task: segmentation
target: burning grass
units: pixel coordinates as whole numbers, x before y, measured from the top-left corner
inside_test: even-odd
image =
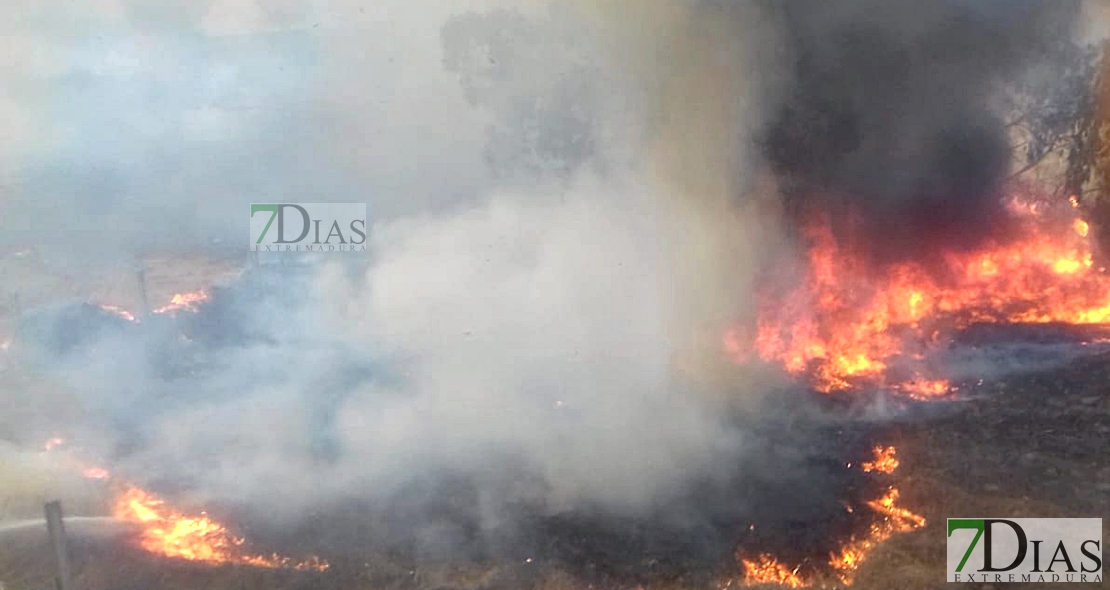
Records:
[[[803,280],[784,293],[767,293],[753,332],[737,329],[725,334],[725,348],[740,361],[758,359],[780,365],[790,374],[804,376],[815,389],[825,392],[862,386],[888,387],[918,398],[943,395],[951,389],[945,380],[929,373],[924,364],[927,352],[945,344],[949,333],[975,323],[1041,323],[1096,324],[1110,322],[1110,277],[1093,263],[1094,244],[1087,223],[1078,216],[1074,199],[1071,207],[1053,209],[1040,203],[1015,198],[1008,204],[1018,236],[994,240],[976,251],[939,253],[939,265],[910,261],[875,266],[836,234],[826,218],[819,218],[803,228],[808,246]]]
[[[819,280],[796,291],[797,305],[819,302],[811,314],[797,317],[793,306],[762,317],[756,345],[761,359],[781,363],[790,372],[807,376],[818,391],[863,384],[884,384],[919,398],[948,393],[949,383],[920,372],[903,379],[890,371],[900,359],[921,355],[914,343],[935,344],[940,340],[939,324],[964,325],[968,322],[1102,322],[1110,312],[1110,283],[1094,270],[1089,249],[1084,246],[1089,228],[1078,218],[1067,225],[1070,233],[1057,240],[1035,232],[1027,243],[982,252],[947,256],[960,289],[936,279],[922,267],[907,265],[882,278],[852,266],[852,257],[833,241],[814,240],[816,252],[811,252],[811,276]],[[939,514],[912,502],[913,512],[902,505],[903,483],[885,479],[899,471],[901,461],[894,446],[877,446],[872,457],[857,467],[873,481],[898,483],[899,487],[884,486],[882,492],[847,508],[860,514],[862,526],[854,536],[831,538],[840,545],[819,562],[790,562],[765,552],[735,555],[743,575],[727,584],[767,584],[790,587],[853,585],[858,588],[883,587],[872,583],[886,553],[897,552],[898,535],[926,527],[925,514]],[[151,557],[208,566],[245,566],[271,570],[319,572],[329,569],[323,560],[301,560],[249,552],[243,539],[203,512],[189,513],[138,487],[125,484],[112,487],[118,492],[113,511],[115,518],[138,527],[137,546]],[[208,296],[203,292],[181,294],[153,312],[197,311]],[[901,570],[919,570],[914,579],[931,580],[936,570],[934,551],[926,556],[907,556]],[[104,469],[83,467],[86,478],[111,479]],[[569,576],[552,587],[581,589],[582,582]],[[489,573],[476,587],[496,587],[500,574]],[[741,339],[735,331],[727,337],[735,352]],[[1041,227],[1035,210],[1030,211],[1030,227]],[[65,441],[51,440],[46,446],[53,449]],[[415,582],[398,587],[424,587]],[[652,586],[678,589],[684,585]],[[831,240],[831,233],[816,234]]]
[[[79,471],[85,479],[106,481],[115,498],[112,503],[111,516],[118,522],[133,525],[138,532],[138,546],[152,554],[211,566],[226,565],[241,565],[272,569],[290,569],[300,571],[324,571],[330,566],[327,562],[315,557],[299,560],[275,554],[264,555],[250,552],[245,547],[245,539],[232,533],[227,527],[204,512],[189,514],[170,505],[162,498],[133,484],[117,480],[104,468],[84,464],[70,454],[63,455],[66,464]],[[65,449],[67,442],[64,438],[54,437],[46,441],[42,448],[46,453]]]
[[[196,313],[201,305],[210,300],[210,294],[205,290],[179,293],[173,295],[168,303],[150,311],[155,314],[174,314],[182,311]],[[102,304],[97,306],[101,310],[133,323],[140,322],[139,318],[131,311],[119,306]]]
[[[1086,359],[1072,367],[1039,376],[1014,378],[1006,382],[989,381],[980,387],[991,391],[1004,387],[1010,395],[974,398],[961,413],[905,424],[888,433],[898,444],[877,446],[867,460],[850,467],[875,478],[887,476],[879,468],[867,473],[865,463],[887,464],[887,456],[903,463],[889,475],[900,493],[895,498],[880,490],[872,505],[861,503],[862,510],[876,515],[904,504],[929,522],[914,532],[891,535],[885,542],[872,544],[852,572],[852,590],[887,590],[892,587],[943,590],[948,586],[944,581],[944,518],[969,514],[993,514],[1017,517],[1047,517],[1105,513],[1107,499],[1094,485],[1068,487],[1087,494],[1069,501],[1052,489],[1053,482],[1067,482],[1067,477],[1032,477],[1046,468],[1104,475],[1093,483],[1110,483],[1105,453],[1095,452],[1103,447],[1110,402],[1103,392],[1110,356]],[[747,585],[741,575],[713,584],[686,577],[627,584],[591,585],[558,563],[474,563],[463,572],[425,560],[414,562],[387,555],[372,554],[336,560],[326,572],[217,565],[211,566],[144,551],[79,546],[77,553],[79,586],[88,590],[105,590],[125,584],[132,587],[155,587],[171,590],[200,588],[290,590],[307,587],[388,590],[474,590],[508,588],[527,590],[585,590],[602,587],[617,590],[725,590]],[[51,566],[40,550],[18,539],[0,539],[0,580],[8,590],[27,590],[49,586]],[[1014,421],[1039,431],[1063,430],[1079,407],[1100,417],[1100,423],[1066,431],[1069,437],[1081,437],[1092,447],[1090,456],[1073,456],[1077,442],[1069,439],[1054,447],[1050,435],[1043,435],[1039,446],[1046,462],[1040,467],[1018,460],[1029,469],[1015,470],[1015,462],[997,463],[1001,454],[1020,455],[1033,437]],[[829,565],[820,582],[795,564],[772,565],[773,556],[762,557],[758,551],[744,558],[774,574],[760,587],[798,587],[790,575],[814,587],[843,585]],[[1066,391],[1065,404],[1044,403],[1048,393]],[[1101,394],[1102,407],[1077,401]],[[975,477],[967,477],[966,465],[979,465]],[[983,490],[987,483],[1002,483],[994,492]],[[916,518],[903,521],[916,526]]]
[[[761,554],[753,558],[745,557],[739,552],[737,556],[744,573],[743,582],[747,585],[773,584],[793,588],[806,588],[814,586],[826,586],[834,582],[846,586],[852,585],[857,571],[879,545],[887,541],[896,534],[912,531],[927,526],[925,518],[897,504],[900,494],[898,488],[890,486],[881,497],[864,503],[873,516],[865,532],[850,537],[835,551],[831,553],[825,566],[821,568],[811,567],[805,568],[803,564],[788,566],[769,554]],[[898,468],[900,462],[895,458],[896,450],[893,446],[875,447],[873,459],[860,464],[863,472],[890,475]],[[849,511],[855,512],[854,507],[848,507]]]
[[[266,555],[251,554],[243,549],[244,539],[231,533],[228,529],[203,512],[196,515],[187,515],[167,505],[164,500],[151,493],[129,484],[118,497],[113,508],[113,517],[121,521],[136,524],[141,531],[140,545],[143,549],[155,554],[213,565],[246,565],[256,567],[322,571],[328,569],[328,563],[316,558],[300,561],[274,554]]]
[[[892,446],[878,447],[874,450],[874,460],[864,462],[860,465],[865,472],[877,472],[887,474],[891,473],[898,468],[900,464],[896,457],[896,449]]]
[[[209,300],[210,297],[207,291],[201,290],[196,292],[178,293],[173,295],[169,303],[153,310],[153,313],[161,314],[182,311],[196,312],[199,305]]]

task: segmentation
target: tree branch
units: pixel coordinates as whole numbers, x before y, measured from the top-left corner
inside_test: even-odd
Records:
[[[1028,164],[1019,170],[1010,175],[1006,180],[1011,181],[1022,175],[1030,170],[1034,168],[1038,165],[1043,161],[1045,156],[1042,157]]]

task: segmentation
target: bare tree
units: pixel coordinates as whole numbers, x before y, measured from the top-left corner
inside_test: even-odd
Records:
[[[470,12],[454,17],[441,31],[445,70],[457,75],[468,101],[492,114],[484,156],[492,172],[499,178],[525,177],[530,179],[567,176],[596,154],[597,112],[601,91],[597,86],[599,76],[587,43],[578,37],[574,29],[553,19],[532,19],[513,11],[501,9],[482,14]]]
[[[1070,41],[1063,41],[1041,67],[1014,85],[1009,95],[1010,127],[1018,141],[1015,147],[1024,163],[1010,177],[1016,180],[1035,170],[1054,167],[1049,184],[1054,198],[1075,199],[1096,230],[1103,256],[1110,252],[1110,148],[1110,130],[1106,100],[1110,95],[1110,45],[1079,45]]]

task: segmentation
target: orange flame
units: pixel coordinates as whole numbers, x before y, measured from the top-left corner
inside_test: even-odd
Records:
[[[110,305],[100,305],[99,308],[104,311],[115,315],[129,322],[136,322],[137,320],[135,316],[129,311],[121,307]]]
[[[799,567],[789,568],[768,554],[761,554],[753,560],[739,558],[745,571],[745,583],[750,584],[775,584],[792,588],[801,588],[808,587],[811,583],[798,575]]]
[[[147,551],[169,557],[201,562],[213,565],[226,564],[236,564],[267,568],[286,568],[321,571],[328,569],[328,564],[316,558],[299,562],[276,555],[267,556],[244,553],[241,549],[245,539],[232,534],[222,525],[203,513],[197,516],[187,516],[167,506],[163,500],[152,494],[134,486],[127,486],[115,503],[112,515],[118,520],[133,523],[141,527],[141,547]]]
[[[877,447],[873,450],[875,457],[873,461],[863,462],[861,466],[865,472],[871,472],[875,471],[886,474],[892,473],[900,464],[896,457],[896,449],[892,446],[886,447]]]
[[[109,479],[110,475],[107,471],[101,468],[93,467],[88,467],[81,470],[84,478],[91,479],[104,480]]]
[[[853,539],[842,547],[839,551],[830,555],[830,564],[843,584],[851,585],[854,580],[854,573],[874,548],[897,533],[907,532],[925,526],[926,519],[908,510],[895,505],[900,492],[892,486],[883,497],[866,504],[883,517],[881,520],[871,525],[866,536]]]
[[[778,364],[791,374],[806,376],[815,389],[826,392],[864,384],[889,386],[915,397],[933,397],[951,391],[948,382],[926,378],[918,362],[929,348],[937,344],[945,330],[962,328],[972,323],[1020,322],[1090,324],[1110,322],[1110,277],[1094,267],[1089,226],[1068,207],[1067,216],[1053,215],[1042,205],[1014,199],[1009,208],[1024,235],[1019,239],[992,242],[978,251],[941,253],[939,269],[910,261],[875,269],[853,250],[837,240],[827,220],[804,228],[809,245],[804,281],[784,296],[768,297],[757,318],[754,338],[743,339],[740,329],[727,332],[723,345],[727,353],[741,361],[749,359],[748,341],[761,360]],[[893,378],[892,365],[907,369],[909,373]]]
[[[171,299],[170,303],[153,310],[153,313],[161,314],[182,311],[197,312],[200,303],[207,301],[210,297],[206,291],[201,290],[199,291],[175,294]]]
[[[119,482],[117,488],[122,490],[114,502],[112,510],[112,518],[137,526],[140,532],[139,543],[144,550],[158,555],[215,565],[245,565],[266,568],[286,568],[304,571],[323,571],[329,568],[328,563],[315,557],[300,561],[274,554],[268,556],[248,553],[243,550],[244,539],[231,533],[227,528],[203,512],[194,516],[187,515],[167,505],[163,499],[132,484]],[[110,472],[100,467],[83,465],[75,461],[85,479],[112,480]],[[61,438],[51,438],[44,446],[49,451],[67,442]]]
[[[198,312],[200,304],[209,300],[210,296],[206,290],[199,291],[174,294],[169,303],[152,310],[152,313],[161,314],[175,313],[181,311]],[[101,304],[98,309],[117,316],[129,322],[136,323],[140,321],[132,312],[122,307],[113,305]]]
[[[66,439],[59,437],[52,437],[45,442],[43,447],[45,451],[51,451],[56,448],[66,443]]]
[[[897,506],[899,490],[890,486],[884,496],[865,503],[878,517],[868,528],[866,535],[851,538],[838,549],[829,555],[828,566],[842,585],[852,585],[856,571],[867,558],[873,549],[896,534],[911,531],[926,526],[926,519],[907,509]],[[744,581],[745,585],[777,584],[793,588],[812,587],[820,581],[816,575],[804,577],[799,575],[800,566],[789,568],[770,555],[762,554],[755,559],[747,559],[738,554],[738,558],[744,570]],[[873,461],[863,463],[862,467],[865,472],[893,473],[898,467],[895,447],[875,447]]]

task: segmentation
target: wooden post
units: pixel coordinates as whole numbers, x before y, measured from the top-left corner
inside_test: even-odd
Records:
[[[72,590],[64,525],[60,501],[52,501],[44,505],[50,543],[55,554],[57,565],[57,575],[55,580],[57,590]]]

